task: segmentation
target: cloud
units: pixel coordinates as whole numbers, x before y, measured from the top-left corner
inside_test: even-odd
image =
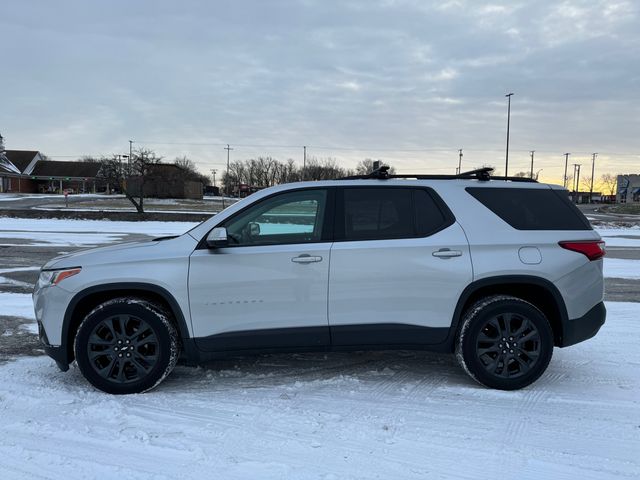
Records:
[[[79,0],[55,4],[30,0],[4,7],[0,22],[4,38],[12,38],[11,48],[3,50],[3,99],[0,109],[0,127],[8,148],[37,148],[47,153],[111,153],[128,147],[128,139],[146,140],[164,156],[191,155],[203,168],[226,163],[225,153],[217,144],[321,145],[350,148],[318,151],[352,165],[360,158],[350,149],[358,148],[371,158],[392,150],[402,167],[446,171],[459,148],[469,149],[464,162],[497,162],[504,150],[506,104],[504,94],[513,90],[511,144],[515,152],[536,149],[546,172],[555,168],[555,151],[582,150],[640,152],[640,85],[638,3],[618,0],[526,1],[417,0],[328,2],[258,1],[211,3],[197,0],[88,3]],[[299,158],[301,149],[274,147],[268,151],[239,147],[234,152],[238,157],[266,153],[279,157]],[[405,150],[430,150],[428,162]]]

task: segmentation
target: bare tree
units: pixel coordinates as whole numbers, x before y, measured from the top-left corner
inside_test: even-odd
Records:
[[[180,157],[175,157],[174,164],[182,169],[187,172],[192,173],[197,173],[197,169],[195,163],[186,156]]]
[[[241,161],[234,161],[230,163],[228,172],[223,172],[222,181],[226,189],[231,190],[243,183],[253,188],[263,188],[283,183],[301,181],[303,177],[302,168],[298,167],[292,158],[283,163],[272,157],[267,156]],[[331,158],[320,159],[313,157],[307,159],[306,169],[304,176],[305,180],[322,180],[338,178],[355,174],[354,171],[340,167],[335,159]]]
[[[591,190],[591,176],[589,175],[580,178],[580,189],[586,192],[592,191]]]
[[[211,179],[206,175],[200,173],[197,168],[196,164],[186,156],[176,157],[173,163],[179,168],[178,173],[180,180],[185,181],[198,181],[205,185],[211,184]]]
[[[100,160],[101,166],[99,176],[108,183],[113,185],[117,185],[119,189],[134,206],[138,213],[144,213],[144,189],[146,181],[153,170],[153,168],[161,162],[162,157],[158,157],[152,150],[144,149],[140,149],[135,151],[132,159],[128,162],[123,164],[121,156],[114,155],[110,158],[104,158]]]
[[[609,173],[606,173],[601,175],[600,179],[600,183],[604,186],[605,191],[610,195],[615,195],[617,188],[617,176]]]
[[[307,163],[306,167],[305,176],[306,180],[329,180],[343,177],[353,173],[340,167],[334,158],[319,159],[312,157],[311,159],[307,159]]]

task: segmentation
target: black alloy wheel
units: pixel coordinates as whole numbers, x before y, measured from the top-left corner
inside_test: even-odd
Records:
[[[158,306],[147,300],[127,297],[112,299],[98,306],[87,315],[78,328],[74,344],[75,357],[79,368],[87,380],[97,388],[108,393],[119,394],[138,393],[150,390],[160,383],[171,371],[176,364],[179,353],[178,333],[168,313]]]
[[[124,314],[110,316],[98,323],[91,332],[88,343],[88,356],[95,371],[104,379],[118,383],[126,383],[138,381],[146,376],[158,361],[160,348],[157,335],[147,322],[135,316]]]
[[[545,315],[534,305],[520,298],[504,295],[495,295],[479,300],[468,309],[462,319],[460,331],[456,343],[456,355],[459,362],[470,376],[483,385],[496,389],[513,390],[528,386],[540,377],[546,369],[552,357],[554,343],[553,332]]]
[[[534,367],[540,356],[541,344],[539,332],[531,320],[525,316],[513,313],[504,313],[494,316],[485,322],[478,335],[476,343],[476,355],[488,373],[505,378],[516,378],[527,373]]]

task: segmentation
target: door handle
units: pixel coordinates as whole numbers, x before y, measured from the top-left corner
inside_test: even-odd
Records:
[[[444,259],[450,259],[448,258],[458,257],[462,255],[462,251],[458,250],[452,250],[448,248],[442,248],[437,251],[435,251],[431,254],[435,257],[436,257]]]
[[[294,257],[290,260],[295,263],[305,264],[318,262],[322,261],[322,257],[320,256],[311,256],[307,254],[305,254],[295,257]]]

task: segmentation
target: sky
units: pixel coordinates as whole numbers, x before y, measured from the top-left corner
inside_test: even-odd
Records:
[[[571,173],[573,163],[581,163],[583,174],[590,174],[592,153],[597,151],[596,173],[640,173],[640,0],[624,0],[479,2],[462,0],[228,1],[66,1],[0,0],[0,129],[7,149],[35,149],[62,161],[84,156],[128,153],[129,146],[151,148],[168,160],[184,155],[194,160],[203,173],[226,168],[226,144],[232,145],[231,160],[265,155],[302,162],[304,144],[310,157],[333,157],[346,168],[365,158],[382,159],[401,173],[454,173],[458,163],[458,149],[463,149],[462,170],[491,164],[504,174],[508,92],[511,96],[509,174],[530,170],[530,150],[535,150],[534,167],[544,181],[561,181],[567,151]]]

